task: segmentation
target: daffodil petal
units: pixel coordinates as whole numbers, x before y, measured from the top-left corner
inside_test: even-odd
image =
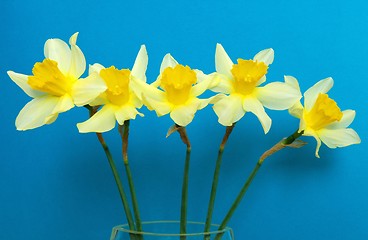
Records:
[[[70,67],[69,72],[70,75],[76,77],[74,78],[79,78],[84,72],[86,68],[86,61],[83,53],[80,48],[76,45],[71,45],[71,63]]]
[[[172,110],[172,106],[163,98],[164,99],[155,99],[148,97],[147,97],[144,95],[142,95],[144,105],[145,104],[149,110],[154,110],[159,117],[167,114]]]
[[[238,121],[244,116],[245,112],[242,105],[242,100],[240,97],[231,95],[226,97],[219,95],[216,100],[219,100],[214,104],[213,108],[215,112],[218,117],[218,122],[224,126],[230,126],[234,123]]]
[[[142,95],[144,95],[148,98],[156,99],[157,100],[161,100],[165,97],[165,93],[162,91],[153,86],[146,83],[138,79],[132,78],[131,81],[130,86],[131,88],[138,98],[142,99]]]
[[[173,68],[179,63],[171,56],[172,55],[168,53],[168,54],[165,55],[161,64],[160,69],[160,73],[162,73],[163,72],[165,68],[169,67]]]
[[[51,116],[53,112],[59,101],[59,97],[47,95],[32,100],[24,106],[18,115],[15,123],[17,130],[27,130],[36,128],[42,126],[46,124],[49,116]]]
[[[67,94],[65,94],[65,95],[61,97],[60,96],[57,104],[52,112],[52,114],[56,114],[68,111],[69,110],[74,107],[74,105],[73,100],[71,96]]]
[[[301,117],[302,119],[303,111],[303,107],[301,103],[299,102],[301,101],[297,101],[292,107],[288,109],[289,114],[295,117],[300,119]]]
[[[27,95],[33,98],[39,97],[43,95],[45,95],[45,93],[39,92],[41,91],[33,90],[28,83],[28,76],[23,74],[16,73],[12,71],[7,71],[8,76],[24,91]]]
[[[58,67],[63,74],[68,75],[71,64],[71,51],[68,45],[63,41],[59,39],[48,39],[45,44],[44,47],[44,54],[46,58],[56,61],[58,63]]]
[[[120,125],[123,125],[126,120],[135,119],[137,114],[141,116],[145,116],[143,114],[138,112],[134,106],[132,106],[126,105],[128,106],[123,106],[116,110],[115,112],[115,116],[117,120]]]
[[[290,85],[286,83],[278,82],[272,82],[263,87],[257,88],[257,97],[265,107],[274,110],[284,110],[289,108],[293,106],[296,102],[300,100],[302,96],[299,90]]]
[[[200,104],[199,101],[192,101],[190,104],[182,105],[176,107],[171,110],[170,116],[177,125],[185,127],[186,126],[190,123],[191,123],[197,110],[198,110],[199,104]]]
[[[74,103],[78,106],[83,106],[88,104],[91,102],[107,89],[106,83],[104,81],[96,72],[91,72],[93,73],[86,78],[78,80],[73,86],[72,92],[73,94]]]
[[[319,150],[321,146],[321,140],[317,134],[317,133],[312,130],[307,129],[305,130],[304,131],[303,136],[310,136],[314,137],[317,143],[315,152],[315,156],[318,158],[320,158],[319,154]]]
[[[232,75],[231,70],[234,64],[230,58],[221,44],[217,43],[216,47],[215,60],[216,71],[221,74],[225,75],[229,78],[232,78]]]
[[[209,87],[211,91],[220,93],[229,94],[233,91],[233,87],[231,83],[231,81],[227,76],[222,74],[215,73],[210,75],[211,79],[212,78],[213,85],[212,83]]]
[[[331,124],[326,127],[328,129],[336,129],[345,128],[349,126],[353,121],[355,117],[356,113],[354,110],[349,110],[351,109],[342,111],[343,115],[343,116],[339,122],[335,122]]]
[[[142,81],[146,82],[146,73],[148,61],[148,57],[147,52],[145,45],[142,45],[138,53],[132,69],[131,74],[133,76],[137,78]]]
[[[265,135],[270,129],[272,121],[265,111],[265,110],[262,104],[258,99],[254,98],[247,98],[243,100],[243,107],[245,111],[251,112],[256,115],[260,122],[263,128]]]
[[[56,121],[57,118],[59,114],[57,113],[55,114],[53,114],[49,116],[45,119],[46,123],[44,124],[51,124]]]
[[[96,63],[92,65],[89,65],[89,75],[93,74],[91,73],[95,73],[99,74],[101,70],[105,68],[104,66],[98,63]]]
[[[256,84],[256,86],[258,86],[265,82],[266,81],[266,77],[264,74],[264,76],[260,78],[260,79]]]
[[[253,59],[254,61],[263,62],[267,65],[269,65],[273,63],[274,57],[274,50],[271,48],[269,48],[261,51],[255,55]]]
[[[80,133],[95,132],[99,132],[99,133],[108,131],[114,128],[115,126],[116,121],[115,114],[115,107],[114,107],[110,105],[106,105],[103,107],[89,119],[87,121],[80,123],[77,124],[78,129]]]
[[[203,80],[192,87],[191,92],[192,95],[196,97],[200,95],[206,91],[213,82],[213,78],[206,76],[208,77],[204,80]]]
[[[325,143],[329,148],[344,147],[354,144],[358,144],[362,141],[358,135],[353,129],[349,128],[343,128],[341,129],[321,129],[318,133],[319,136],[323,143]]]
[[[289,85],[294,87],[296,89],[300,91],[300,87],[298,81],[295,77],[291,76],[284,76],[284,79],[285,83],[289,84]]]
[[[314,85],[310,88],[304,93],[304,106],[307,111],[309,111],[313,106],[317,98],[320,93],[326,93],[332,88],[333,84],[333,79],[329,77],[330,78],[328,78],[321,80]]]

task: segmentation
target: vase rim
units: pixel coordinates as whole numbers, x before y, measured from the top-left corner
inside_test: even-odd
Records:
[[[215,230],[206,232],[202,232],[180,233],[161,233],[156,232],[144,231],[140,232],[135,230],[130,230],[128,224],[121,224],[123,225],[118,225],[113,228],[113,231],[120,231],[132,234],[138,234],[156,236],[199,236],[210,235],[214,235],[222,233],[229,232],[232,234],[232,228],[228,227],[223,228],[225,229],[219,230]],[[158,224],[180,224],[180,221],[174,220],[160,220],[156,221],[146,221],[142,222],[143,225]],[[205,223],[203,222],[189,221],[185,222],[188,224],[195,225],[203,225],[204,227]],[[211,224],[211,227],[218,227],[221,225],[217,224]]]

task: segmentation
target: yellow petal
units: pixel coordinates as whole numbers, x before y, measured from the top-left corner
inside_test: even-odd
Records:
[[[191,123],[193,119],[195,114],[198,109],[200,102],[195,99],[196,100],[190,102],[189,104],[181,105],[176,107],[171,111],[170,116],[177,125],[185,127],[186,126],[190,123]]]
[[[224,95],[219,95],[218,100],[214,105],[213,108],[215,112],[218,117],[218,122],[223,125],[226,126],[230,126],[234,123],[238,121],[244,116],[245,112],[242,105],[242,98],[236,95],[232,96],[232,95],[224,97],[222,96]]]
[[[12,71],[7,71],[7,73],[12,80],[29,96],[33,98],[39,97],[43,95],[45,95],[45,93],[32,89],[28,83],[28,76],[23,74],[16,73]]]
[[[49,117],[53,114],[55,108],[59,102],[59,97],[56,97],[47,95],[34,99],[25,105],[18,115],[15,123],[17,130],[27,130],[36,128],[45,125],[49,121]]]
[[[265,135],[270,129],[272,121],[265,111],[263,106],[259,100],[255,98],[247,98],[243,100],[243,107],[245,111],[247,111],[251,112],[256,115],[260,122],[264,130]]]
[[[48,39],[45,44],[44,49],[44,54],[47,59],[50,59],[55,61],[58,63],[58,67],[63,74],[66,75],[70,72],[69,71],[71,64],[71,51],[68,45],[63,41],[59,39]]]
[[[115,108],[110,105],[105,105],[104,107],[91,117],[91,118],[84,122],[76,124],[80,133],[95,132],[104,132],[109,131],[115,127],[116,120],[115,115]]]
[[[107,87],[104,81],[96,72],[92,72],[92,74],[87,77],[88,78],[78,80],[73,86],[72,91],[73,98],[76,105],[79,106],[83,106],[90,103],[95,99],[102,93],[107,89]]]
[[[133,106],[128,105],[121,107],[115,111],[115,116],[119,124],[122,125],[124,124],[124,121],[137,118],[136,117],[136,115],[140,115],[141,117],[145,116],[143,114],[138,112],[134,106]]]

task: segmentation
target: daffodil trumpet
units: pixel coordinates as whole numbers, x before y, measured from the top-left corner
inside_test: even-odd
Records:
[[[121,136],[122,142],[122,153],[124,165],[128,181],[130,193],[132,201],[134,215],[135,219],[136,229],[138,232],[142,232],[142,227],[139,209],[138,202],[135,189],[132,175],[131,170],[129,165],[128,154],[128,138],[129,134],[130,122],[128,119],[127,121],[125,121],[123,125],[119,125],[118,129]],[[141,234],[138,238],[142,238]]]

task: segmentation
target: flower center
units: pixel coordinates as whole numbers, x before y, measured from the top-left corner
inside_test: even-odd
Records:
[[[252,60],[248,60],[238,59],[238,63],[233,65],[231,72],[234,78],[233,85],[235,92],[243,95],[247,95],[251,94],[257,85],[257,83],[267,72],[268,66],[261,62],[257,62]]]
[[[167,98],[170,103],[177,105],[184,104],[188,100],[192,86],[197,82],[197,78],[196,74],[189,66],[185,66],[178,64],[174,68],[168,67],[163,71],[161,79],[161,88],[164,89],[167,94]]]
[[[28,76],[28,83],[32,89],[40,91],[56,96],[62,96],[70,92],[73,84],[76,80],[73,76],[66,76],[59,70],[57,62],[50,59],[44,59],[43,62],[37,62],[34,66],[32,70],[33,76]]]
[[[307,124],[307,126],[315,130],[317,130],[321,129],[330,124],[336,121],[340,121],[343,115],[343,114],[340,109],[337,105],[335,101],[330,98],[329,98],[327,94],[320,93],[313,107],[310,111],[305,113],[305,120]]]
[[[113,104],[118,105],[123,105],[129,101],[130,95],[129,87],[130,77],[131,71],[128,69],[123,69],[119,70],[117,69],[113,66],[111,66],[111,67],[103,69],[99,73],[102,78],[105,82],[107,86],[107,90],[105,92],[109,101]]]

